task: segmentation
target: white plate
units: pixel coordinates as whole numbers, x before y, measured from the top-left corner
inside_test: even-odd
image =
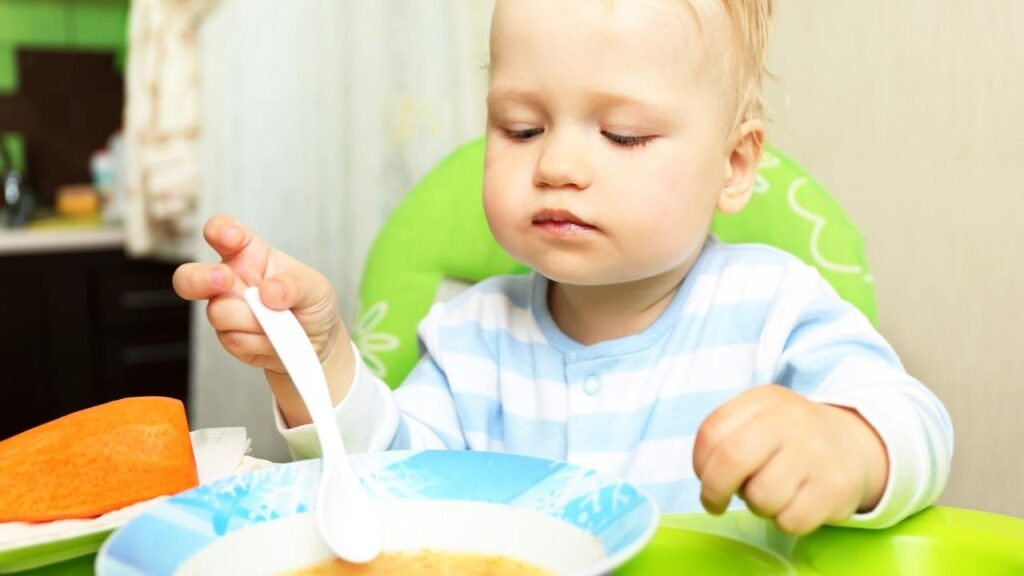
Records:
[[[122,526],[135,516],[167,497],[159,496],[92,518],[59,520],[39,523],[13,522],[0,523],[0,574],[15,573],[63,562],[96,553],[112,531]],[[249,443],[245,428],[240,427],[196,429],[190,433],[200,481],[206,483],[227,476],[274,465],[268,461],[245,456]]]

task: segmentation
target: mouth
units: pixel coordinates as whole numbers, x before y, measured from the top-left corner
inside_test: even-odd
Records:
[[[557,209],[543,209],[534,214],[532,221],[533,226],[539,228],[549,234],[558,237],[565,237],[599,230],[598,228],[578,217],[570,211]]]

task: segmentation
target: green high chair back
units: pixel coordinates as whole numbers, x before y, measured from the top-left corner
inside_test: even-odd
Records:
[[[377,235],[365,265],[360,288],[360,304],[353,337],[369,369],[393,388],[398,386],[419,359],[415,326],[426,314],[444,278],[473,284],[494,275],[527,273],[527,267],[511,258],[500,248],[489,231],[482,208],[484,142],[481,138],[463,145],[434,167],[404,198]],[[767,146],[760,165],[753,196],[747,208],[735,215],[716,214],[710,230],[722,241],[732,243],[760,243],[776,246],[815,266],[839,294],[875,322],[875,302],[873,286],[861,233],[826,190],[795,163],[771,146]]]

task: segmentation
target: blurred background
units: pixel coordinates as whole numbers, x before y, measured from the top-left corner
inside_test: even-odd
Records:
[[[213,213],[230,213],[281,248],[324,272],[336,287],[347,322],[355,310],[361,267],[377,229],[411,186],[446,153],[483,132],[490,0],[291,0],[0,0],[0,172],[4,191],[0,231],[0,379],[0,439],[81,407],[128,395],[162,394],[186,400],[192,427],[246,426],[257,456],[283,462],[289,455],[274,430],[270,397],[259,371],[240,365],[221,350],[200,306],[191,307],[174,297],[169,274],[183,260],[215,261],[200,239],[200,224]],[[957,434],[952,477],[941,503],[1024,516],[1024,359],[1019,328],[1024,321],[1024,201],[1019,180],[1024,113],[1018,101],[1024,90],[1024,1],[964,2],[948,0],[779,0],[768,65],[775,78],[767,83],[770,140],[813,174],[838,199],[866,236],[876,287],[881,331],[898,350],[909,371],[931,387],[949,407]]]

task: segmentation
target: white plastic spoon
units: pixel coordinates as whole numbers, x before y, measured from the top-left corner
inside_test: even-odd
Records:
[[[315,513],[319,532],[325,543],[339,557],[352,563],[365,563],[375,558],[381,551],[383,536],[380,519],[369,497],[352,469],[337,425],[324,374],[313,346],[305,332],[292,312],[271,310],[261,303],[257,286],[245,289],[244,297],[283,363],[311,416],[322,450],[322,465],[318,497]]]

